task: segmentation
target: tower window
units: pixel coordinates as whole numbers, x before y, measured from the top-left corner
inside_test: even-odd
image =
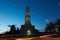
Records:
[[[31,31],[29,29],[27,32],[27,35],[31,35]]]

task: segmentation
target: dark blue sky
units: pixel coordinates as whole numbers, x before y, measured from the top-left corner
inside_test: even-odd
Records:
[[[20,28],[21,25],[25,23],[25,15],[26,7],[29,6],[30,7],[31,19],[31,23],[36,26],[34,27],[40,31],[43,31],[44,27],[45,29],[46,24],[50,22],[54,22],[56,19],[60,18],[60,0],[0,0],[0,33],[6,31],[10,30],[9,29],[8,25],[10,25],[15,24],[17,28],[18,26]]]

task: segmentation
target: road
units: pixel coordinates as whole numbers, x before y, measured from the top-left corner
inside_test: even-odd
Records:
[[[20,38],[15,40],[60,40],[60,38],[54,38],[49,36],[53,36],[57,34],[48,34],[50,35],[46,35],[38,37],[26,38]]]
[[[51,34],[53,35],[48,34],[50,35],[46,35],[38,37],[37,37],[25,38],[0,38],[0,40],[60,40],[60,38],[54,38],[49,36],[57,35],[55,34]]]

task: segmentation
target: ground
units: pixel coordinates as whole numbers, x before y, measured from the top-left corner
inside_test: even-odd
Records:
[[[50,35],[46,35],[38,37],[37,37],[25,38],[0,38],[0,40],[60,40],[60,38],[52,37],[50,37],[57,34],[51,34],[53,35],[48,34]]]

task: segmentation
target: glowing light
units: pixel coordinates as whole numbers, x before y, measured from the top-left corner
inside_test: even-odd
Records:
[[[31,31],[29,29],[27,32],[27,35],[31,35]]]

